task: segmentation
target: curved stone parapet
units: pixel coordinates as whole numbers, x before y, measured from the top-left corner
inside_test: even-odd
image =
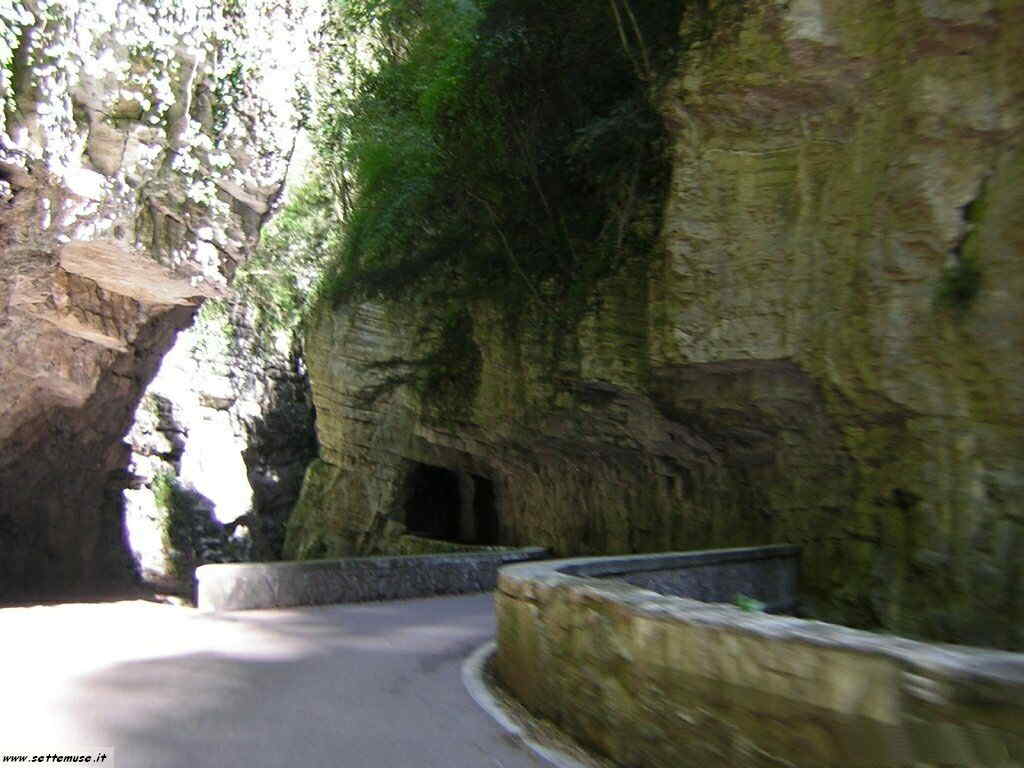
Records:
[[[196,569],[198,584],[198,606],[201,610],[216,611],[274,608],[307,605],[402,599],[484,591],[494,589],[499,566],[547,557],[548,551],[542,548],[525,548],[505,551],[489,551],[436,555],[372,557],[263,563],[213,564]]]
[[[680,765],[779,766],[1024,766],[1024,654],[923,642],[692,599],[694,594],[731,602],[737,569],[746,567],[748,577],[761,569],[775,594],[796,586],[783,563],[798,558],[795,548],[771,547],[611,558],[583,558],[523,564],[501,569],[496,597],[498,621],[498,674],[504,685],[535,714],[550,719],[574,737],[623,765],[675,768]],[[627,582],[651,578],[656,573],[663,595]]]

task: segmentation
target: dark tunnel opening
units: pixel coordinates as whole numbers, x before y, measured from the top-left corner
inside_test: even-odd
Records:
[[[456,541],[460,541],[460,521],[461,499],[458,474],[445,468],[417,463],[409,478],[409,490],[405,511],[406,525],[411,533],[429,538]]]
[[[491,480],[473,474],[474,491],[473,514],[476,530],[475,543],[483,545],[500,545],[500,536],[499,523],[495,501],[494,486]]]
[[[481,476],[458,472],[441,467],[417,463],[409,474],[404,512],[405,524],[409,532],[418,536],[462,543],[494,546],[500,544],[500,528],[495,499],[494,483]]]

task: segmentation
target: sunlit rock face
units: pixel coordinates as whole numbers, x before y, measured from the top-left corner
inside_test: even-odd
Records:
[[[3,4],[0,140],[0,404],[0,595],[91,587],[129,575],[116,499],[127,481],[128,448],[122,443],[140,394],[179,329],[188,325],[202,299],[223,294],[237,264],[247,257],[281,187],[292,141],[294,110],[274,107],[263,95],[269,87],[286,97],[293,78],[273,68],[287,66],[287,56],[268,55],[259,41],[290,35],[301,16],[301,4],[160,2],[12,0]]]
[[[435,348],[440,316],[413,303],[352,305],[320,314],[306,339],[322,458],[312,469],[289,535],[294,552],[375,551],[406,513],[404,492],[418,462],[489,477],[493,484],[503,543],[551,546],[558,554],[635,552],[788,542],[803,545],[804,608],[821,618],[962,642],[1024,648],[1024,241],[1024,59],[1024,3],[863,0],[783,3],[758,1],[721,5],[711,39],[690,50],[660,98],[671,139],[673,178],[665,208],[661,251],[600,286],[596,311],[557,340],[524,324],[516,331],[484,303],[471,309],[465,348],[476,352],[455,400],[450,392],[386,383]],[[976,294],[969,289],[971,261],[981,275]],[[690,13],[683,30],[707,21]]]
[[[217,305],[217,312],[203,311],[193,327],[181,333],[146,391],[126,440],[132,451],[130,469],[133,487],[125,490],[125,518],[130,550],[146,582],[183,592],[190,589],[191,574],[178,567],[186,559],[193,565],[242,559],[280,560],[286,520],[299,491],[306,466],[317,452],[308,379],[294,335],[283,330],[270,339],[256,332],[249,321],[252,308],[241,305]],[[184,524],[206,532],[187,541],[170,541],[167,532]],[[173,484],[186,503],[175,508],[160,497],[162,484]]]

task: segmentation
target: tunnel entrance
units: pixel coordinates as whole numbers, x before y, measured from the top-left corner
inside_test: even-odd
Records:
[[[493,481],[473,474],[474,497],[473,502],[473,515],[475,526],[475,543],[486,545],[498,545],[500,537],[499,524],[494,495]]]
[[[408,531],[418,536],[467,544],[500,545],[500,529],[493,482],[487,478],[473,474],[420,463],[416,463],[408,476],[406,498],[404,508],[404,521]]]
[[[411,533],[429,538],[459,541],[461,500],[458,474],[445,468],[418,463],[409,477],[409,490],[405,511],[406,525]]]

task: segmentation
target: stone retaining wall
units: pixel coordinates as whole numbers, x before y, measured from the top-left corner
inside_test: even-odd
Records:
[[[534,713],[550,719],[585,744],[628,766],[838,766],[1024,766],[1024,655],[957,646],[939,646],[790,617],[746,612],[736,607],[659,594],[621,581],[631,561],[650,575],[653,557],[591,558],[516,565],[500,571],[496,601],[498,620],[498,672],[504,684]],[[741,552],[766,554],[766,549],[667,555],[657,570],[668,572],[673,560],[685,570],[697,558],[709,582],[718,556],[733,569]]]
[[[576,558],[559,568],[559,572],[572,576],[612,578],[665,595],[686,597],[707,602],[734,602],[739,597],[753,598],[765,604],[766,613],[794,613],[798,606],[797,588],[800,547],[778,545],[773,546],[615,557]]]
[[[514,550],[433,555],[372,557],[284,562],[205,565],[196,570],[198,585],[198,607],[202,610],[238,610],[424,597],[492,590],[495,586],[498,568],[506,564],[543,558],[548,555],[544,548],[526,548]]]
[[[435,539],[409,534],[404,534],[388,542],[382,550],[382,554],[392,556],[462,553],[463,552],[502,552],[515,551],[517,547],[469,544],[439,539]]]

